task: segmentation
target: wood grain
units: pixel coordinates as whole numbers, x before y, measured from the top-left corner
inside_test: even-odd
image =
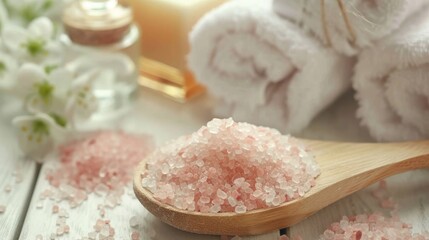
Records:
[[[0,213],[0,239],[16,239],[19,235],[21,228],[27,209],[27,204],[33,190],[33,185],[36,178],[37,170],[36,164],[23,158],[19,151],[14,134],[10,125],[6,121],[1,121],[0,124],[0,205],[6,205],[6,210],[4,213]],[[13,175],[15,171],[22,176],[22,181],[19,180],[20,176]],[[10,186],[12,191],[6,193],[5,189]]]

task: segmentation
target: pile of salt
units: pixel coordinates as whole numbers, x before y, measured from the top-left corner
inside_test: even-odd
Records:
[[[315,185],[315,178],[321,173],[313,157],[298,140],[281,134],[276,130],[263,127],[259,127],[246,123],[237,123],[230,119],[214,119],[194,133],[177,139],[158,149],[146,159],[146,170],[142,174],[142,186],[152,192],[157,200],[184,210],[215,213],[222,212],[229,212],[244,213],[249,210],[277,206],[285,202],[301,197]]]

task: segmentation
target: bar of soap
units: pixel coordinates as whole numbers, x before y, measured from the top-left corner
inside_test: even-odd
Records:
[[[276,206],[288,201],[301,197],[315,185],[315,178],[320,174],[320,170],[311,153],[295,138],[283,135],[274,129],[256,126],[246,123],[237,123],[230,119],[214,119],[191,135],[181,137],[158,149],[146,159],[146,168],[142,175],[142,186],[152,192],[157,200],[183,210],[211,213],[228,212],[244,213],[251,210]]]
[[[141,30],[141,44],[142,56],[161,62],[175,68],[185,70],[186,68],[186,56],[189,51],[188,34],[196,22],[207,12],[227,0],[128,0],[133,7],[135,18]]]

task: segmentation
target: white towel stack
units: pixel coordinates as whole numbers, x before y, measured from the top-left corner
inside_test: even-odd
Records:
[[[302,27],[303,29],[316,35],[324,42],[330,41],[333,48],[342,53],[349,55],[354,55],[358,53],[360,49],[373,45],[375,41],[389,34],[398,28],[405,19],[429,3],[427,0],[364,0],[274,0],[273,5],[273,9],[280,15],[291,20]]]
[[[354,60],[336,53],[333,49],[325,48],[321,42],[307,35],[297,26],[275,15],[271,8],[271,1],[265,0],[239,0],[227,3],[208,14],[197,24],[191,35],[191,52],[189,56],[189,64],[199,81],[206,85],[211,92],[223,102],[216,111],[220,113],[231,116],[240,121],[244,121],[276,127],[284,131],[294,133],[304,129],[316,115],[349,88]]]
[[[352,81],[356,92],[359,105],[358,116],[374,138],[380,141],[396,141],[429,138],[429,5],[429,0],[379,0],[375,1],[359,0],[233,0],[208,14],[198,23],[191,35],[191,52],[189,56],[189,63],[198,80],[205,84],[212,93],[219,98],[221,103],[216,112],[223,116],[232,116],[239,120],[275,127],[287,132],[296,133],[306,127],[314,117],[347,89]],[[354,66],[354,56],[359,63]]]
[[[401,28],[393,34],[381,40],[373,47],[365,50],[360,54],[354,79],[354,86],[360,106],[358,115],[369,129],[372,135],[379,141],[399,141],[429,138],[429,9],[425,9],[405,22]]]

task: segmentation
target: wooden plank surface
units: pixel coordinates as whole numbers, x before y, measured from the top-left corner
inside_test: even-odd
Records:
[[[0,213],[0,239],[4,240],[15,239],[19,236],[21,228],[27,209],[27,205],[33,189],[33,184],[36,178],[37,170],[36,164],[23,158],[19,151],[15,136],[8,121],[7,122],[2,119],[0,121],[0,205],[6,206],[4,213]]]
[[[211,119],[209,111],[212,101],[208,98],[204,98],[185,105],[176,103],[158,96],[150,92],[144,92],[136,105],[129,114],[120,119],[112,119],[110,123],[100,124],[94,124],[88,128],[101,128],[115,125],[116,126],[134,133],[147,133],[154,136],[157,143],[161,144],[166,141],[194,131]],[[45,200],[41,209],[39,197],[44,190],[49,189],[49,184],[44,177],[46,172],[57,164],[55,158],[51,156],[42,168],[31,203],[27,217],[25,221],[20,239],[33,239],[39,234],[46,240],[56,232],[58,216],[52,213],[52,208],[56,203],[62,209],[66,209],[70,217],[65,221],[70,227],[70,233],[62,236],[57,239],[81,239],[93,231],[93,226],[100,217],[97,205],[103,203],[103,199],[94,194],[89,195],[89,199],[71,211],[67,203],[57,203]],[[134,230],[139,233],[140,239],[175,240],[212,240],[219,239],[219,236],[207,236],[192,234],[177,230],[163,223],[146,211],[134,196],[129,186],[127,193],[123,196],[121,205],[112,210],[106,209],[106,219],[111,219],[111,225],[115,230],[115,239],[130,239],[131,234]],[[280,232],[276,231],[262,236],[241,238],[245,240],[277,240]],[[137,228],[131,228],[129,223],[130,218],[136,216],[139,223]]]

